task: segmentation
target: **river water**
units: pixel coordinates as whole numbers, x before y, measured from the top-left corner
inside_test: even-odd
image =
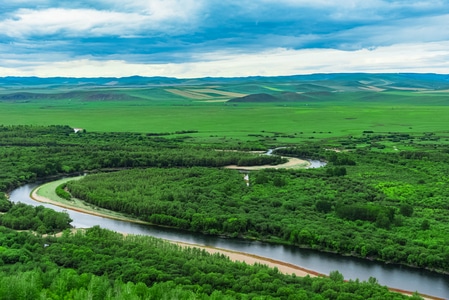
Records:
[[[144,235],[149,235],[169,240],[204,245],[248,253],[286,262],[328,275],[332,271],[337,270],[344,275],[345,279],[354,279],[358,278],[363,282],[374,276],[380,284],[395,288],[412,291],[443,298],[449,300],[449,275],[443,275],[423,270],[411,268],[405,266],[391,265],[355,258],[347,257],[289,246],[278,245],[234,239],[226,239],[161,227],[138,224],[95,216],[65,209],[49,204],[44,204],[31,199],[29,195],[36,184],[28,184],[13,191],[10,195],[11,202],[21,202],[35,206],[42,205],[58,211],[67,211],[73,220],[72,225],[78,228],[91,227],[97,225],[117,232]]]

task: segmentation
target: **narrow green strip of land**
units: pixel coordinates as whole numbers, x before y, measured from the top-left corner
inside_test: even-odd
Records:
[[[74,198],[71,200],[67,200],[62,198],[57,195],[55,191],[58,186],[72,180],[79,180],[84,176],[74,177],[61,179],[56,181],[49,182],[35,188],[30,196],[35,200],[40,202],[52,204],[61,207],[84,213],[120,220],[137,223],[147,224],[149,223],[133,218],[131,218],[123,214],[88,204],[81,200]]]

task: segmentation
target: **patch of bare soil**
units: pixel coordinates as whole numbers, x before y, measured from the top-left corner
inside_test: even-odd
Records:
[[[249,171],[254,170],[258,170],[270,168],[273,169],[287,169],[306,168],[308,167],[312,164],[306,160],[304,160],[296,158],[288,157],[283,157],[288,159],[288,162],[283,164],[276,165],[272,165],[250,166],[242,166],[232,165],[226,166],[224,167],[230,169],[245,170]]]
[[[326,276],[314,271],[310,270],[291,264],[280,261],[275,260],[268,258],[246,253],[228,250],[206,246],[185,243],[179,242],[173,242],[179,245],[185,247],[193,247],[206,250],[207,252],[212,254],[219,253],[229,257],[233,261],[237,261],[244,262],[250,265],[256,264],[257,263],[261,264],[266,265],[272,268],[276,267],[281,273],[288,274],[294,274],[298,276],[305,276],[310,275],[311,277]]]

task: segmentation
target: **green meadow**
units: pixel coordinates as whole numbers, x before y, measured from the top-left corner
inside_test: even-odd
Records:
[[[432,132],[446,132],[449,128],[449,92],[439,85],[439,90],[415,82],[416,88],[410,88],[411,83],[392,81],[388,87],[382,80],[358,81],[343,79],[338,80],[300,81],[280,78],[276,80],[242,80],[236,83],[223,80],[217,84],[205,83],[151,86],[147,87],[78,87],[74,86],[5,88],[0,91],[0,124],[7,125],[29,124],[40,125],[62,124],[97,132],[112,132],[171,133],[185,130],[196,131],[189,135],[196,138],[232,138],[242,140],[254,140],[263,137],[275,136],[277,141],[293,143],[306,139],[319,139],[352,135],[361,135],[363,131],[372,131],[380,133],[397,132],[413,133]],[[275,96],[277,100],[265,101],[260,95]]]

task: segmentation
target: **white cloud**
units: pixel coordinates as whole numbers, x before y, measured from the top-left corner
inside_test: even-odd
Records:
[[[253,76],[258,75],[271,76],[318,73],[355,72],[370,72],[374,73],[385,72],[424,72],[449,74],[449,42],[441,43],[411,44],[403,44],[386,47],[380,47],[374,50],[345,51],[330,49],[314,49],[298,50],[276,49],[255,54],[243,54],[233,55],[232,53],[216,52],[204,55],[202,61],[176,64],[147,64],[129,63],[119,60],[97,61],[90,59],[43,63],[26,66],[21,65],[9,68],[0,68],[0,76],[34,76],[47,77],[58,76],[81,77],[119,77],[136,75],[149,76],[166,76],[184,78],[204,77],[208,76],[217,77]],[[0,65],[4,65],[1,61]]]
[[[371,51],[364,49],[356,51],[344,51],[332,49],[315,49],[293,50],[281,49],[263,52],[259,54],[243,55],[233,57],[225,54],[215,54],[211,56],[224,57],[223,61],[213,61],[204,63],[217,73],[208,76],[233,76],[232,72],[239,70],[240,76],[261,75],[285,75],[319,73],[352,72],[424,72],[449,73],[449,60],[442,64],[442,57],[449,58],[449,42],[443,43],[415,44],[404,44],[378,48]]]
[[[322,11],[332,11],[340,14],[340,12],[377,10],[377,9],[391,6],[390,2],[387,2],[383,0],[342,0],[338,1],[332,0],[316,0],[312,1],[308,0],[262,0],[262,3],[270,4],[275,5],[287,5],[292,7],[296,7],[311,8]],[[351,15],[347,15],[347,17],[351,18]]]
[[[380,9],[391,8],[417,8],[421,9],[430,8],[434,8],[446,5],[445,0],[395,0],[391,1],[381,0],[342,0],[338,1],[332,0],[316,0],[312,1],[308,0],[262,0],[263,3],[268,3],[282,5],[287,5],[299,7],[314,7],[320,9],[332,8],[340,10],[340,9],[345,10],[351,9],[352,10],[360,10],[382,8]]]
[[[322,72],[394,72],[402,70],[421,72],[447,72],[448,52],[441,45],[449,46],[449,11],[445,0],[315,0],[266,0],[252,1],[230,0],[89,0],[80,1],[59,0],[10,0],[4,13],[0,13],[0,56],[1,76],[16,74],[44,76],[103,76],[154,75],[183,77],[268,75],[280,75]]]
[[[14,7],[12,6],[35,6],[40,5],[49,4],[53,1],[49,0],[10,0],[7,2],[8,6]]]
[[[155,33],[168,33],[174,31],[187,31],[190,24],[194,23],[193,13],[199,6],[194,4],[190,7],[185,7],[181,4],[191,5],[189,1],[168,0],[170,1],[157,0],[155,1],[143,1],[131,2],[135,12],[124,12],[108,10],[84,9],[52,8],[37,10],[26,8],[15,11],[11,17],[0,22],[0,33],[13,38],[24,38],[60,34],[64,37],[105,36],[120,36],[151,35]]]
[[[444,15],[417,18],[406,18],[386,23],[381,23],[368,26],[362,26],[330,34],[329,38],[337,43],[340,42],[339,48],[348,49],[357,49],[365,47],[391,45],[396,44],[409,43],[446,41],[449,40],[449,23],[444,20],[449,20],[449,14]]]
[[[144,0],[122,1],[104,1],[119,9],[123,8],[151,16],[154,21],[175,20],[186,22],[190,22],[195,19],[196,15],[203,7],[203,1],[197,0],[150,0],[152,1]]]
[[[402,14],[407,14],[411,11],[415,11],[417,15],[423,14],[429,11],[440,12],[447,9],[447,1],[443,0],[353,0],[342,0],[338,1],[332,0],[262,0],[262,3],[269,4],[275,7],[287,5],[294,9],[311,9],[315,10],[315,14],[319,13],[318,17],[322,19],[327,19],[346,23],[350,21],[360,21],[362,22],[380,20],[391,20],[402,16]]]
[[[129,20],[132,19],[137,23],[143,22],[145,18],[136,14],[127,14],[123,13],[99,11],[88,9],[67,9],[51,8],[53,9],[38,10],[22,9],[17,12],[13,18],[5,20],[0,23],[0,31],[11,37],[23,37],[49,35],[57,34],[62,32],[69,36],[81,36],[85,34],[96,35],[107,33],[111,33],[115,30],[120,29],[119,33],[124,34],[132,29]]]

